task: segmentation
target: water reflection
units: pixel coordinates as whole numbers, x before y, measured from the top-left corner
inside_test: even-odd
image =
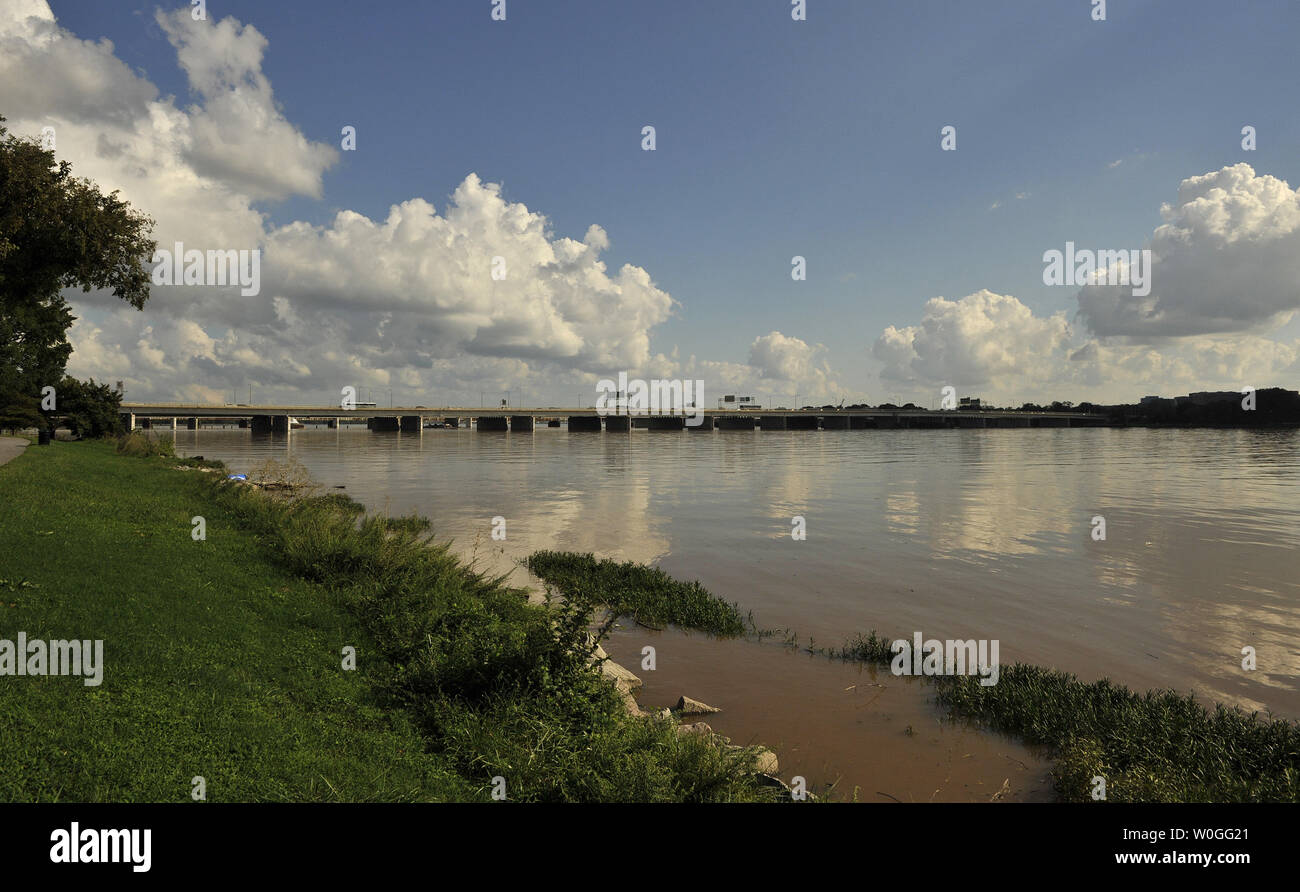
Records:
[[[1295,432],[1132,430],[1013,430],[575,434],[544,427],[531,434],[436,430],[402,434],[312,428],[255,438],[246,430],[180,431],[177,447],[247,470],[269,456],[294,456],[325,486],[339,485],[374,509],[430,515],[437,533],[487,569],[523,575],[516,562],[537,548],[566,549],[659,564],[753,610],[760,623],[836,643],[859,630],[1000,639],[1003,658],[1054,665],[1088,678],[1110,677],[1135,687],[1167,687],[1300,718],[1300,564],[1294,555],[1300,536],[1300,436]],[[1242,671],[1240,650],[1255,647],[1259,670]],[[789,537],[794,515],[807,518],[807,541]],[[491,519],[507,518],[507,541],[491,540]],[[1090,537],[1092,516],[1106,518],[1106,541]]]

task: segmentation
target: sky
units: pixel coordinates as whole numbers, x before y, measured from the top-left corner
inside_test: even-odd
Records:
[[[1049,400],[1112,402],[1201,390],[1300,385],[1300,122],[1295,114],[1300,6],[1275,0],[1109,0],[1101,21],[1094,0],[918,0],[896,4],[807,0],[802,21],[792,0],[505,0],[505,20],[494,20],[495,0],[359,4],[337,0],[150,4],[129,0],[1,0],[0,111],[12,133],[35,137],[52,127],[57,157],[153,217],[159,247],[261,251],[260,293],[207,284],[158,284],[142,313],[105,294],[74,291],[71,374],[126,382],[127,398],[155,400],[336,402],[343,386],[401,405],[535,404],[593,403],[599,378],[686,378],[702,381],[707,400],[737,392],[779,405],[903,401],[936,406],[943,386],[1005,406]],[[1076,249],[1151,252],[1151,294],[1114,279],[1045,285],[1044,253]],[[644,150],[643,127],[655,127],[654,151]]]

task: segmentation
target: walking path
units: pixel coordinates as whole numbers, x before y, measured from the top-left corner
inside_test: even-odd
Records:
[[[0,465],[4,464],[18,455],[30,444],[26,438],[14,437],[0,436]]]

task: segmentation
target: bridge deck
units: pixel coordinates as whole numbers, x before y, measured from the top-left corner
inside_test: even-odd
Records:
[[[594,408],[550,407],[471,408],[465,407],[371,407],[351,409],[323,406],[301,406],[206,405],[171,403],[122,403],[119,411],[142,417],[161,418],[244,418],[272,416],[290,416],[300,419],[364,419],[386,417],[468,418],[522,416],[545,417],[590,416],[598,414]],[[983,418],[988,419],[1035,418],[1104,421],[1104,417],[1093,414],[1072,412],[987,410],[886,410],[878,409],[810,410],[736,410],[698,409],[699,414],[712,418],[779,417],[854,417],[916,419],[935,418]],[[673,413],[631,413],[634,418],[646,415],[664,417]]]

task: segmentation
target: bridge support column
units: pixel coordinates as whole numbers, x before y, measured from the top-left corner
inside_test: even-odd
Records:
[[[451,428],[459,428],[460,419],[457,417],[445,417],[443,420],[446,427]]]
[[[289,416],[285,415],[277,415],[271,417],[271,429],[273,433],[288,433],[290,429]]]
[[[187,430],[198,430],[198,417],[192,417],[187,420]]]
[[[727,431],[734,430],[740,430],[751,431],[755,430],[757,419],[753,416],[731,416],[719,416],[714,419],[715,426],[719,430]]]
[[[377,416],[369,419],[369,423],[370,429],[379,432],[396,432],[400,430],[400,419],[395,416]]]
[[[330,418],[327,422],[327,427],[333,429],[337,429],[339,426],[339,419],[335,418]]]
[[[251,429],[254,434],[268,434],[272,432],[272,418],[269,416],[252,416],[250,424]]]
[[[136,424],[136,417],[134,413],[131,413],[122,413],[121,416],[122,422],[127,432],[134,431]]]
[[[145,417],[141,419],[141,428],[147,430],[152,428],[152,419],[149,417]]]
[[[601,431],[601,416],[597,415],[577,415],[568,417],[568,427],[570,432],[597,432]]]
[[[823,430],[848,430],[850,426],[851,417],[843,415],[828,415],[821,418]]]
[[[608,432],[617,432],[626,433],[631,431],[631,417],[624,415],[609,415],[605,417],[605,430]]]
[[[477,421],[477,430],[480,432],[503,432],[509,430],[509,421],[507,417],[501,416],[494,416],[490,417],[479,417]]]
[[[759,424],[762,430],[787,430],[787,420],[785,416],[760,416],[759,420]]]
[[[713,416],[701,415],[694,419],[687,419],[686,429],[692,431],[714,431],[714,421]],[[691,420],[698,423],[690,424]]]
[[[684,418],[680,416],[653,416],[648,420],[650,421],[649,428],[652,431],[680,431],[684,429]]]
[[[855,430],[873,429],[877,427],[877,423],[875,419],[869,416],[851,416],[849,420],[849,429]]]
[[[524,432],[532,432],[535,427],[535,421],[533,416],[527,415],[516,415],[510,417],[510,427],[511,431]]]
[[[422,420],[420,416],[401,416],[399,420],[399,431],[406,433],[419,432],[423,429],[421,424]]]
[[[795,415],[786,418],[786,428],[790,430],[817,430],[819,426],[819,416],[809,416]]]

